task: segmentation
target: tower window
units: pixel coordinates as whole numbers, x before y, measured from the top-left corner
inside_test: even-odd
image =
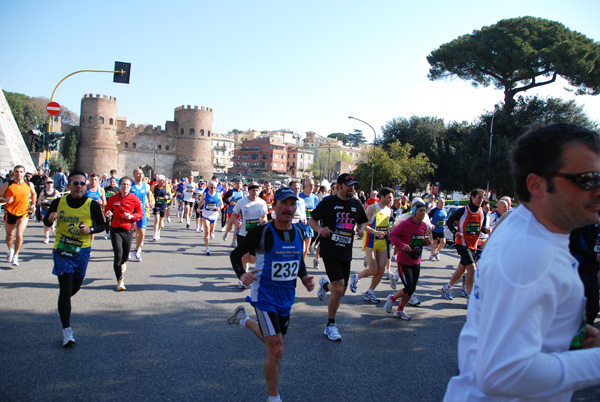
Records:
[[[184,129],[182,128],[181,127],[180,135],[183,135],[184,133]]]
[[[91,124],[93,121],[93,119],[91,115],[88,120],[89,123]]]
[[[162,146],[160,145],[158,145],[158,150],[161,150],[162,148]]]
[[[210,137],[211,135],[211,133],[209,129],[207,132],[207,136]]]
[[[136,148],[136,143],[132,143],[132,148],[136,149],[134,148]]]
[[[193,128],[192,127],[189,131],[190,135],[195,135],[195,129]]]
[[[113,118],[110,118],[109,120],[109,124],[112,125],[114,124],[114,122]]]
[[[204,131],[202,128],[200,131],[200,135],[203,136],[204,136]]]
[[[169,145],[166,145],[165,149],[168,150],[169,150]]]
[[[124,142],[124,147],[127,148],[128,148],[128,142]]]
[[[103,117],[99,117],[99,121],[98,119],[99,124],[104,124],[104,119]]]

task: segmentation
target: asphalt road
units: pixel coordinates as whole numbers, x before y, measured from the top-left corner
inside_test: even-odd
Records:
[[[56,311],[58,288],[56,277],[52,275],[51,245],[42,245],[43,231],[40,223],[30,223],[20,257],[21,265],[14,269],[2,259],[0,265],[0,401],[183,401],[264,401],[268,395],[262,372],[265,347],[249,330],[229,327],[226,320],[250,291],[237,290],[237,280],[229,263],[230,241],[224,242],[217,231],[210,256],[205,256],[201,234],[174,221],[163,229],[160,242],[145,241],[142,263],[129,261],[125,282],[128,291],[118,293],[112,267],[111,243],[97,236],[83,288],[73,299],[72,325],[77,343],[73,348],[63,349],[61,326]],[[383,300],[378,306],[364,302],[360,293],[368,289],[368,281],[361,281],[357,294],[349,293],[343,300],[337,319],[343,342],[331,342],[322,335],[327,319],[326,304],[299,285],[280,369],[280,392],[284,401],[441,401],[449,378],[457,373],[457,338],[466,316],[466,300],[458,296],[451,302],[442,298],[440,288],[450,277],[458,261],[454,248],[445,248],[440,262],[424,261],[417,293],[422,302],[421,307],[406,307],[412,321],[396,320],[383,310],[384,298],[392,292],[385,280],[375,292]],[[600,401],[600,387],[576,393],[575,401]],[[361,271],[363,254],[355,243],[353,272]],[[316,281],[325,271],[309,269]]]

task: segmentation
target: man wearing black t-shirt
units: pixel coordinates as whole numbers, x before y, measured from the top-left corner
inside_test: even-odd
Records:
[[[323,334],[333,341],[341,341],[341,337],[335,323],[335,317],[349,282],[353,242],[355,235],[355,228],[357,236],[362,237],[365,224],[368,220],[364,209],[359,200],[354,198],[354,185],[358,184],[350,174],[344,173],[337,178],[337,194],[323,199],[312,212],[309,224],[321,237],[321,255],[324,262],[327,275],[331,283],[324,277],[320,277],[318,295],[321,301],[329,289],[331,293],[328,303],[328,323]],[[321,219],[323,226],[318,225]]]

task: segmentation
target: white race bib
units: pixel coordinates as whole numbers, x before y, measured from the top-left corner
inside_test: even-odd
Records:
[[[272,281],[285,281],[296,280],[299,268],[299,263],[298,259],[293,261],[272,261],[272,268],[271,277]]]

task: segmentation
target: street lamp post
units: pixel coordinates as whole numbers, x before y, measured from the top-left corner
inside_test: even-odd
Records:
[[[373,147],[373,152],[372,169],[371,188],[371,192],[373,191],[374,181],[374,168],[375,150],[376,132],[374,128],[368,123],[360,119],[356,118],[352,116],[348,116],[349,119],[351,119],[359,121],[367,125],[372,129],[374,134]]]
[[[493,127],[495,115],[498,109],[498,105],[495,105],[494,110],[491,121],[490,130],[490,141],[489,145],[488,166],[488,170],[486,190],[486,196],[489,197],[490,174],[491,172],[491,164],[493,133]]]

